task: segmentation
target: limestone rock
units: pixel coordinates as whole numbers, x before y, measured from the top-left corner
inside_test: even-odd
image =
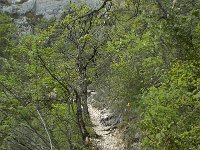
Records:
[[[47,19],[56,18],[54,17],[59,18],[64,10],[66,5],[69,4],[70,0],[0,0],[0,6],[1,10],[0,11],[5,12],[11,14],[16,14],[20,16],[24,15],[29,12],[32,12],[37,15],[41,15],[45,17]],[[72,0],[72,2],[77,3],[86,3],[90,6],[93,7],[97,7],[99,4],[99,0]]]
[[[19,28],[19,35],[23,35],[28,33],[32,31],[31,26],[28,21],[31,18],[38,16],[43,17],[48,20],[56,18],[60,18],[70,1],[70,0],[4,0],[0,0],[0,12],[2,12],[7,13],[11,15],[14,21]],[[81,3],[85,3],[92,7],[96,7],[99,5],[100,1],[101,0],[71,0],[71,1],[71,2],[81,4]]]
[[[10,6],[4,5],[2,6],[2,10],[0,11],[8,13],[12,15],[12,14],[16,14],[20,16],[24,15],[28,12],[33,11],[34,7],[35,0],[30,0],[21,4],[11,3],[11,4]]]
[[[109,126],[113,127],[117,125],[117,124],[121,122],[121,120],[122,120],[120,115],[109,113],[108,112],[103,114],[102,114],[100,122],[101,123],[105,126]]]

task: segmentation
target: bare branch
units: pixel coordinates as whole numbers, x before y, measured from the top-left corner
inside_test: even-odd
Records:
[[[178,0],[173,0],[172,6],[172,10],[174,8],[177,1]]]
[[[163,13],[163,17],[162,15],[163,18],[168,18],[169,14],[162,4],[163,3],[159,0],[156,0],[157,3],[159,8],[160,8]]]
[[[98,50],[99,47],[94,47],[93,49],[93,53],[88,60],[85,66],[86,68],[88,66],[90,62],[94,59],[97,54]]]
[[[93,16],[94,14],[98,14],[101,9],[102,11],[102,9],[106,7],[104,6],[106,6],[108,2],[112,2],[112,0],[104,0],[101,6],[97,9],[91,11],[91,10],[84,14],[78,17],[71,21],[74,22],[80,19],[87,17]]]
[[[58,79],[54,73],[48,68],[45,62],[39,54],[38,57],[39,58],[42,65],[53,79],[57,81],[69,94],[70,92],[70,91],[68,87]]]
[[[51,150],[53,150],[53,147],[51,138],[47,128],[46,124],[39,111],[37,107],[36,106],[36,110],[44,127],[45,130],[49,139],[50,147]]]

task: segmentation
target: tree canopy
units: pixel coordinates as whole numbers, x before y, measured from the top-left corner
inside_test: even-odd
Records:
[[[96,149],[88,139],[96,138],[93,130],[88,111],[88,91],[104,89],[103,98],[98,97],[95,102],[111,107],[113,111],[121,115],[123,120],[117,127],[123,131],[127,150],[152,148],[158,150],[200,150],[200,144],[200,60],[200,2],[196,0],[171,1],[163,0],[126,0],[122,1],[114,0],[106,0],[97,8],[89,8],[86,4],[77,5],[71,3],[60,19],[50,22],[41,20],[32,25],[34,32],[21,36],[17,35],[17,27],[8,15],[0,13],[0,133],[0,150],[30,150],[53,149],[62,150],[66,149],[73,150]],[[133,143],[138,143],[138,147],[132,147]],[[136,137],[137,132],[140,136]]]

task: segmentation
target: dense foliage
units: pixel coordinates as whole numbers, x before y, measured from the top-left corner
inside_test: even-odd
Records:
[[[118,7],[122,12],[111,14],[117,18],[115,29],[112,36],[112,40],[108,42],[107,52],[112,55],[111,73],[108,78],[111,89],[109,94],[115,109],[117,109],[123,113],[126,124],[127,134],[126,138],[127,144],[127,149],[136,149],[130,145],[138,140],[143,143],[136,147],[141,148],[150,147],[156,149],[178,150],[179,149],[200,149],[199,128],[200,119],[198,115],[200,114],[199,99],[199,84],[200,74],[199,69],[200,51],[199,46],[200,42],[199,37],[199,21],[200,13],[198,1],[188,2],[177,2],[173,8],[171,3],[163,1],[156,1],[148,2],[144,1],[127,1],[127,5]],[[136,136],[139,132],[140,137]],[[128,20],[125,24],[125,20]]]
[[[55,149],[61,150],[68,149],[92,149],[91,143],[87,139],[95,135],[92,130],[88,115],[87,99],[89,87],[97,91],[103,90],[102,98],[98,97],[100,105],[109,105],[115,111],[123,116],[123,121],[118,128],[123,129],[127,150],[149,148],[161,150],[200,150],[200,144],[200,41],[200,4],[198,0],[169,1],[153,0],[149,1],[143,0],[112,1],[106,0],[101,6],[94,10],[84,5],[70,5],[60,20],[48,23],[33,24],[34,33],[18,37],[13,31],[18,29],[12,22],[9,16],[0,13],[0,143],[0,149],[16,150]],[[136,143],[137,147],[132,146]]]

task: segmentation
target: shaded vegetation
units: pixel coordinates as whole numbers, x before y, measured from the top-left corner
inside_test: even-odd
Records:
[[[95,135],[89,120],[87,104],[88,89],[99,91],[98,104],[105,106],[110,106],[116,112],[123,116],[123,121],[118,127],[124,131],[126,146],[127,150],[149,148],[161,150],[196,150],[200,149],[200,64],[200,4],[198,0],[169,1],[151,0],[153,1],[139,0],[112,1],[106,0],[99,9],[93,10],[85,5],[70,5],[69,10],[63,14],[62,19],[51,22],[46,21],[38,23],[33,21],[32,27],[34,32],[18,38],[14,32],[17,28],[6,14],[0,14],[0,136],[0,149],[25,150],[55,149],[59,150],[70,149],[94,149],[89,139]],[[132,145],[136,143],[136,148]]]

